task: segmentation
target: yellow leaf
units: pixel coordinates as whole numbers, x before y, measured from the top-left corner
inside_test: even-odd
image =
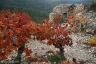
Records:
[[[89,40],[89,44],[92,45],[96,45],[96,37],[91,38]]]
[[[85,24],[86,23],[86,19],[84,17],[81,21],[82,24]]]

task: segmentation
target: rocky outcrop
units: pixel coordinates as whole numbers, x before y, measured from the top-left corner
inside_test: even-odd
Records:
[[[85,12],[83,15],[86,19],[86,23],[85,28],[87,33],[90,33],[94,35],[95,33],[96,35],[96,12],[92,11],[87,11],[89,12]]]
[[[57,6],[53,8],[53,13],[52,11],[49,15],[49,19],[52,21],[53,21],[55,16],[59,14],[61,14],[62,17],[65,12],[68,17],[69,15],[69,14],[76,11],[81,8],[83,9],[85,6],[82,4],[59,4],[61,5],[57,5]]]
[[[85,30],[86,33],[89,33],[94,35],[95,33],[96,35],[96,12],[91,10],[90,11],[90,6],[85,5],[81,4],[59,4],[61,5],[57,5],[57,6],[53,8],[53,13],[52,11],[49,15],[49,19],[52,21],[54,21],[54,20],[58,14],[60,14],[62,18],[62,21],[65,22],[66,22],[66,19],[70,14],[71,13],[77,12],[80,8],[81,9],[83,10],[81,11],[77,13],[76,13],[74,17],[77,16],[82,16],[86,21],[86,23],[82,26],[81,22],[82,18],[78,20],[76,20],[77,24],[78,24],[80,29],[83,30],[81,29]],[[78,21],[79,21],[79,22],[78,23]]]

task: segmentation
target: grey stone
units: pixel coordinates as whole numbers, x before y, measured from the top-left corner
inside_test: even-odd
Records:
[[[77,23],[78,23],[78,25],[80,25],[79,27],[79,29],[81,29],[81,30],[85,30],[86,33],[88,33],[88,34],[93,34],[93,35],[96,34],[96,12],[93,11],[92,10],[89,10],[89,6],[86,5],[83,5],[83,4],[61,4],[56,6],[56,7],[53,8],[53,12],[52,12],[49,14],[49,18],[51,21],[54,21],[54,19],[56,17],[56,15],[60,14],[62,17],[63,22],[66,22],[66,19],[69,15],[70,12],[74,12],[77,11],[78,9],[83,8],[84,10],[78,13],[77,15],[82,15],[86,19],[86,24],[83,26],[83,29],[80,23],[80,20],[79,23],[78,23],[78,20]],[[63,17],[63,16],[65,16]],[[89,10],[89,11],[88,10]]]

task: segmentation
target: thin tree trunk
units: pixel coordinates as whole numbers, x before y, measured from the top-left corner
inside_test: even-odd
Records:
[[[66,59],[64,55],[64,49],[60,43],[59,42],[60,48],[59,49],[61,58],[63,59],[61,60],[65,60]]]
[[[21,64],[21,54],[22,54],[24,50],[24,46],[21,46],[19,49],[19,51],[17,56],[14,61],[14,64]]]
[[[58,49],[60,50],[60,55],[63,61],[65,59],[64,54],[64,48],[62,46]]]

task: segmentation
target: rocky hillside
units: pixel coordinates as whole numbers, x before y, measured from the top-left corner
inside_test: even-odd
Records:
[[[96,17],[96,12],[95,12],[91,10],[88,9],[90,8],[82,4],[73,4],[75,5],[71,4],[61,4],[53,8],[53,12],[49,14],[50,21],[54,21],[53,19],[57,17],[53,17],[59,14],[63,16],[63,13],[68,13],[67,17],[66,17],[67,19],[70,15],[69,12],[71,11],[69,10],[70,8],[71,7],[73,11],[73,13],[79,10],[79,12],[75,13],[74,18],[75,18],[74,21],[76,24],[77,26],[78,24],[78,29],[75,33],[73,30],[75,29],[72,27],[70,27],[70,24],[67,28],[72,31],[73,31],[72,34],[69,35],[72,40],[72,44],[73,42],[72,46],[64,46],[64,49],[65,53],[64,53],[66,58],[71,62],[74,57],[77,61],[78,63],[79,64],[96,64],[96,56],[95,58],[96,53],[95,54],[96,50],[96,46],[92,46],[92,47],[89,45],[85,45],[89,43],[89,39],[94,37],[95,33],[96,34],[95,30],[96,32],[96,19],[95,15]],[[41,57],[48,57],[46,53],[46,52],[51,50],[52,53],[52,50],[55,54],[57,50],[58,52],[58,49],[57,49],[52,46],[51,45],[48,49],[47,47],[44,43],[40,44],[38,42],[40,41],[38,41],[30,40],[29,42],[31,43],[27,44],[27,45],[31,50],[32,48],[33,47],[33,52],[37,52],[37,56],[39,57],[43,56]],[[68,22],[63,22],[65,23],[61,24],[61,26],[65,26],[67,23]],[[82,21],[82,19],[84,20],[86,21]],[[32,45],[35,44],[33,45],[35,46],[30,46]],[[32,56],[34,56],[33,53]],[[82,26],[83,23],[83,28]],[[75,26],[74,24],[73,26]],[[34,41],[34,43],[32,42]],[[36,41],[37,43],[35,43]],[[51,55],[50,53],[49,55]],[[94,53],[95,55],[93,55]],[[50,64],[49,62],[48,64]]]

